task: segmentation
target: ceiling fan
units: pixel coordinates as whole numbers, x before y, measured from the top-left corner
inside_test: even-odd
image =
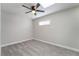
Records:
[[[36,12],[46,12],[42,10],[38,10],[37,8],[41,5],[38,3],[34,6],[34,5],[30,7],[28,7],[24,5],[21,6],[24,7],[30,10],[31,11],[25,12],[26,14],[32,12],[35,16],[36,14]]]

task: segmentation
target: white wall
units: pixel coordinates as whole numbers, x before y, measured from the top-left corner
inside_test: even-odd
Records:
[[[11,44],[12,43],[21,41],[26,40],[26,41],[32,39],[32,21],[29,15],[24,14],[26,13],[21,14],[17,14],[12,12],[8,12],[4,10],[1,10],[1,24],[2,28],[1,26],[2,31],[1,32],[2,38],[1,42],[2,46],[7,44]],[[11,10],[10,9],[10,11],[11,11]]]
[[[64,10],[50,15],[42,17],[43,18],[40,18],[33,20],[34,24],[33,22],[34,28],[34,38],[38,40],[41,40],[53,43],[59,44],[65,46],[71,47],[77,49],[79,49],[79,7],[78,6],[70,9],[68,9]],[[40,26],[39,27],[38,22],[42,21],[46,21],[44,20],[50,20],[51,22],[51,24],[50,25]]]

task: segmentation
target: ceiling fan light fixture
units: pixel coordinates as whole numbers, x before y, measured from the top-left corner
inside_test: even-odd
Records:
[[[36,13],[34,9],[32,12],[34,16],[35,12]]]
[[[35,10],[33,10],[32,12],[34,15],[35,11]]]

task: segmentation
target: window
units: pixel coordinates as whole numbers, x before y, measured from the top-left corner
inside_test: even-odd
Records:
[[[50,21],[48,20],[44,21],[41,21],[37,24],[40,25],[50,25]]]
[[[49,0],[48,1],[49,2],[44,3],[39,3],[45,8],[46,8],[54,4],[56,4],[50,1],[50,3]]]

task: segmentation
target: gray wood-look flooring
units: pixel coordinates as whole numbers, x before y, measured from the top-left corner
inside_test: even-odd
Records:
[[[2,47],[1,51],[1,55],[4,56],[79,56],[79,53],[74,51],[62,48],[52,45],[42,42],[35,40],[31,40],[21,43],[16,44],[4,47]]]

